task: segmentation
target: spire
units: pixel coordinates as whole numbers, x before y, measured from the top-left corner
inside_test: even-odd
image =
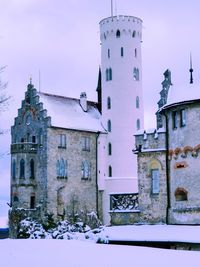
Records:
[[[97,90],[96,88],[98,99],[98,108],[101,114],[102,106],[102,95],[101,97],[102,90],[101,75],[101,69],[99,65],[98,81],[97,84]]]
[[[192,61],[192,57],[190,52],[190,70],[189,68],[190,76],[190,84],[193,84],[193,74]]]

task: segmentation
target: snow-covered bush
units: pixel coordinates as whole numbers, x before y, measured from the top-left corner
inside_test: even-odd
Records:
[[[47,227],[48,224],[46,223],[43,225],[30,218],[28,218],[21,221],[19,226],[18,237],[19,238],[44,239],[48,238],[55,239],[70,239],[83,240],[87,240],[99,243],[108,243],[108,238],[105,234],[104,231],[104,227],[101,226],[97,228],[93,229],[92,229],[88,226],[82,222],[78,222],[73,224],[67,221],[67,220],[52,224],[53,228]]]

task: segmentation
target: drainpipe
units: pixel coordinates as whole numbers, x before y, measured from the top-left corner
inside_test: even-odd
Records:
[[[98,186],[98,140],[100,133],[101,132],[97,132],[96,141],[96,209],[98,219],[99,217],[99,203],[98,199],[99,201]]]
[[[167,116],[164,111],[165,120],[166,124],[166,181],[167,197],[167,201],[166,218],[166,223],[169,224],[169,210],[171,207],[170,190],[170,183],[169,166],[169,133],[168,135],[169,129],[168,120]]]

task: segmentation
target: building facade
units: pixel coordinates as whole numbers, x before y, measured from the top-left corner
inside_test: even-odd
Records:
[[[180,224],[200,224],[200,199],[198,194],[200,187],[199,178],[200,172],[199,157],[200,143],[199,134],[200,100],[198,93],[198,87],[193,84],[193,81],[184,89],[180,91],[176,88],[172,87],[171,80],[171,74],[168,69],[164,74],[165,79],[162,83],[161,99],[158,103],[159,107],[157,114],[157,130],[151,133],[145,131],[136,134],[136,151],[138,158],[139,201],[140,216],[138,220],[142,223],[157,223]]]

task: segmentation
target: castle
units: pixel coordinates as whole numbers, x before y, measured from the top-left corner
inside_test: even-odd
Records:
[[[30,80],[22,104],[11,130],[12,135],[11,154],[11,200],[12,210],[10,214],[10,220],[13,228],[16,221],[26,216],[31,216],[43,220],[47,214],[53,214],[55,220],[66,219],[77,214],[82,217],[95,211],[104,224],[165,223],[182,224],[186,223],[195,224],[200,222],[200,199],[198,195],[200,183],[198,179],[200,170],[198,153],[200,146],[197,133],[200,114],[198,95],[192,97],[192,90],[196,93],[193,82],[187,87],[191,94],[189,99],[174,99],[172,95],[176,89],[172,88],[171,74],[168,69],[164,74],[164,80],[162,84],[161,98],[158,103],[157,122],[157,129],[145,131],[143,123],[144,115],[143,107],[141,47],[142,37],[142,20],[132,16],[113,16],[100,21],[101,59],[97,88],[98,102],[87,101],[87,94],[83,91],[78,99],[38,92]]]

